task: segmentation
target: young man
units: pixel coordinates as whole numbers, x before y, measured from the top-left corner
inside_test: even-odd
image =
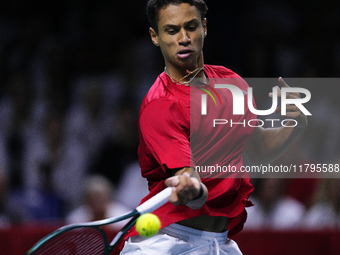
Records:
[[[238,126],[214,129],[210,126],[202,127],[205,120],[202,116],[191,118],[190,113],[200,103],[200,94],[191,94],[189,89],[195,89],[196,84],[207,90],[211,90],[211,80],[215,78],[236,79],[238,88],[246,91],[248,85],[234,72],[223,67],[204,64],[203,53],[203,42],[207,34],[206,5],[203,0],[149,0],[147,8],[151,26],[149,30],[153,44],[160,47],[165,63],[165,70],[158,77],[146,96],[141,106],[138,125],[140,138],[140,145],[138,151],[142,176],[148,180],[150,193],[143,201],[153,196],[168,186],[173,187],[170,202],[153,212],[161,219],[162,228],[156,236],[149,238],[142,238],[133,228],[127,236],[127,240],[121,254],[182,254],[209,254],[213,252],[224,254],[242,254],[236,243],[228,238],[241,230],[246,219],[245,207],[252,205],[248,198],[253,189],[247,174],[241,178],[203,178],[194,170],[194,166],[213,164],[223,166],[234,166],[238,168],[243,165],[242,154],[244,150],[251,161],[264,163],[272,161],[282,154],[307,125],[306,118],[296,106],[287,106],[287,117],[298,120],[299,126],[268,129],[257,127],[242,127]],[[246,108],[243,116],[232,116],[231,93],[219,93],[222,101],[227,103],[217,114],[227,115],[239,122],[257,118]],[[280,77],[280,86],[287,86]],[[300,97],[296,94],[290,94],[289,98]]]

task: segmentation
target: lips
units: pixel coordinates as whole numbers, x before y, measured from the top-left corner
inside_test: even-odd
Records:
[[[178,57],[182,59],[188,58],[194,51],[190,49],[184,49],[180,50],[177,54]]]

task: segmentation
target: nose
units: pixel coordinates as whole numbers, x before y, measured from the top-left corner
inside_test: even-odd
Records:
[[[188,45],[191,41],[191,40],[187,32],[186,30],[185,32],[184,28],[179,34],[180,38],[179,39],[179,44],[182,45]]]

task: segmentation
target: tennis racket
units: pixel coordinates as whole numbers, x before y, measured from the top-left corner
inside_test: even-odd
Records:
[[[131,211],[120,216],[103,220],[79,224],[72,224],[59,228],[42,239],[37,243],[28,251],[27,255],[109,255],[116,245],[127,232],[136,222],[138,217],[143,214],[151,212],[164,204],[169,200],[171,193],[171,188],[168,187]],[[113,240],[109,243],[105,233],[100,227],[106,225],[115,223],[130,218],[131,219],[118,233]]]

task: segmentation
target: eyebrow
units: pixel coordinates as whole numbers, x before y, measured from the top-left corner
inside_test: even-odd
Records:
[[[199,23],[199,20],[195,18],[189,21],[184,23],[184,26],[190,25],[192,23]],[[162,30],[169,28],[175,28],[179,27],[179,25],[167,24],[162,27],[164,29]]]

